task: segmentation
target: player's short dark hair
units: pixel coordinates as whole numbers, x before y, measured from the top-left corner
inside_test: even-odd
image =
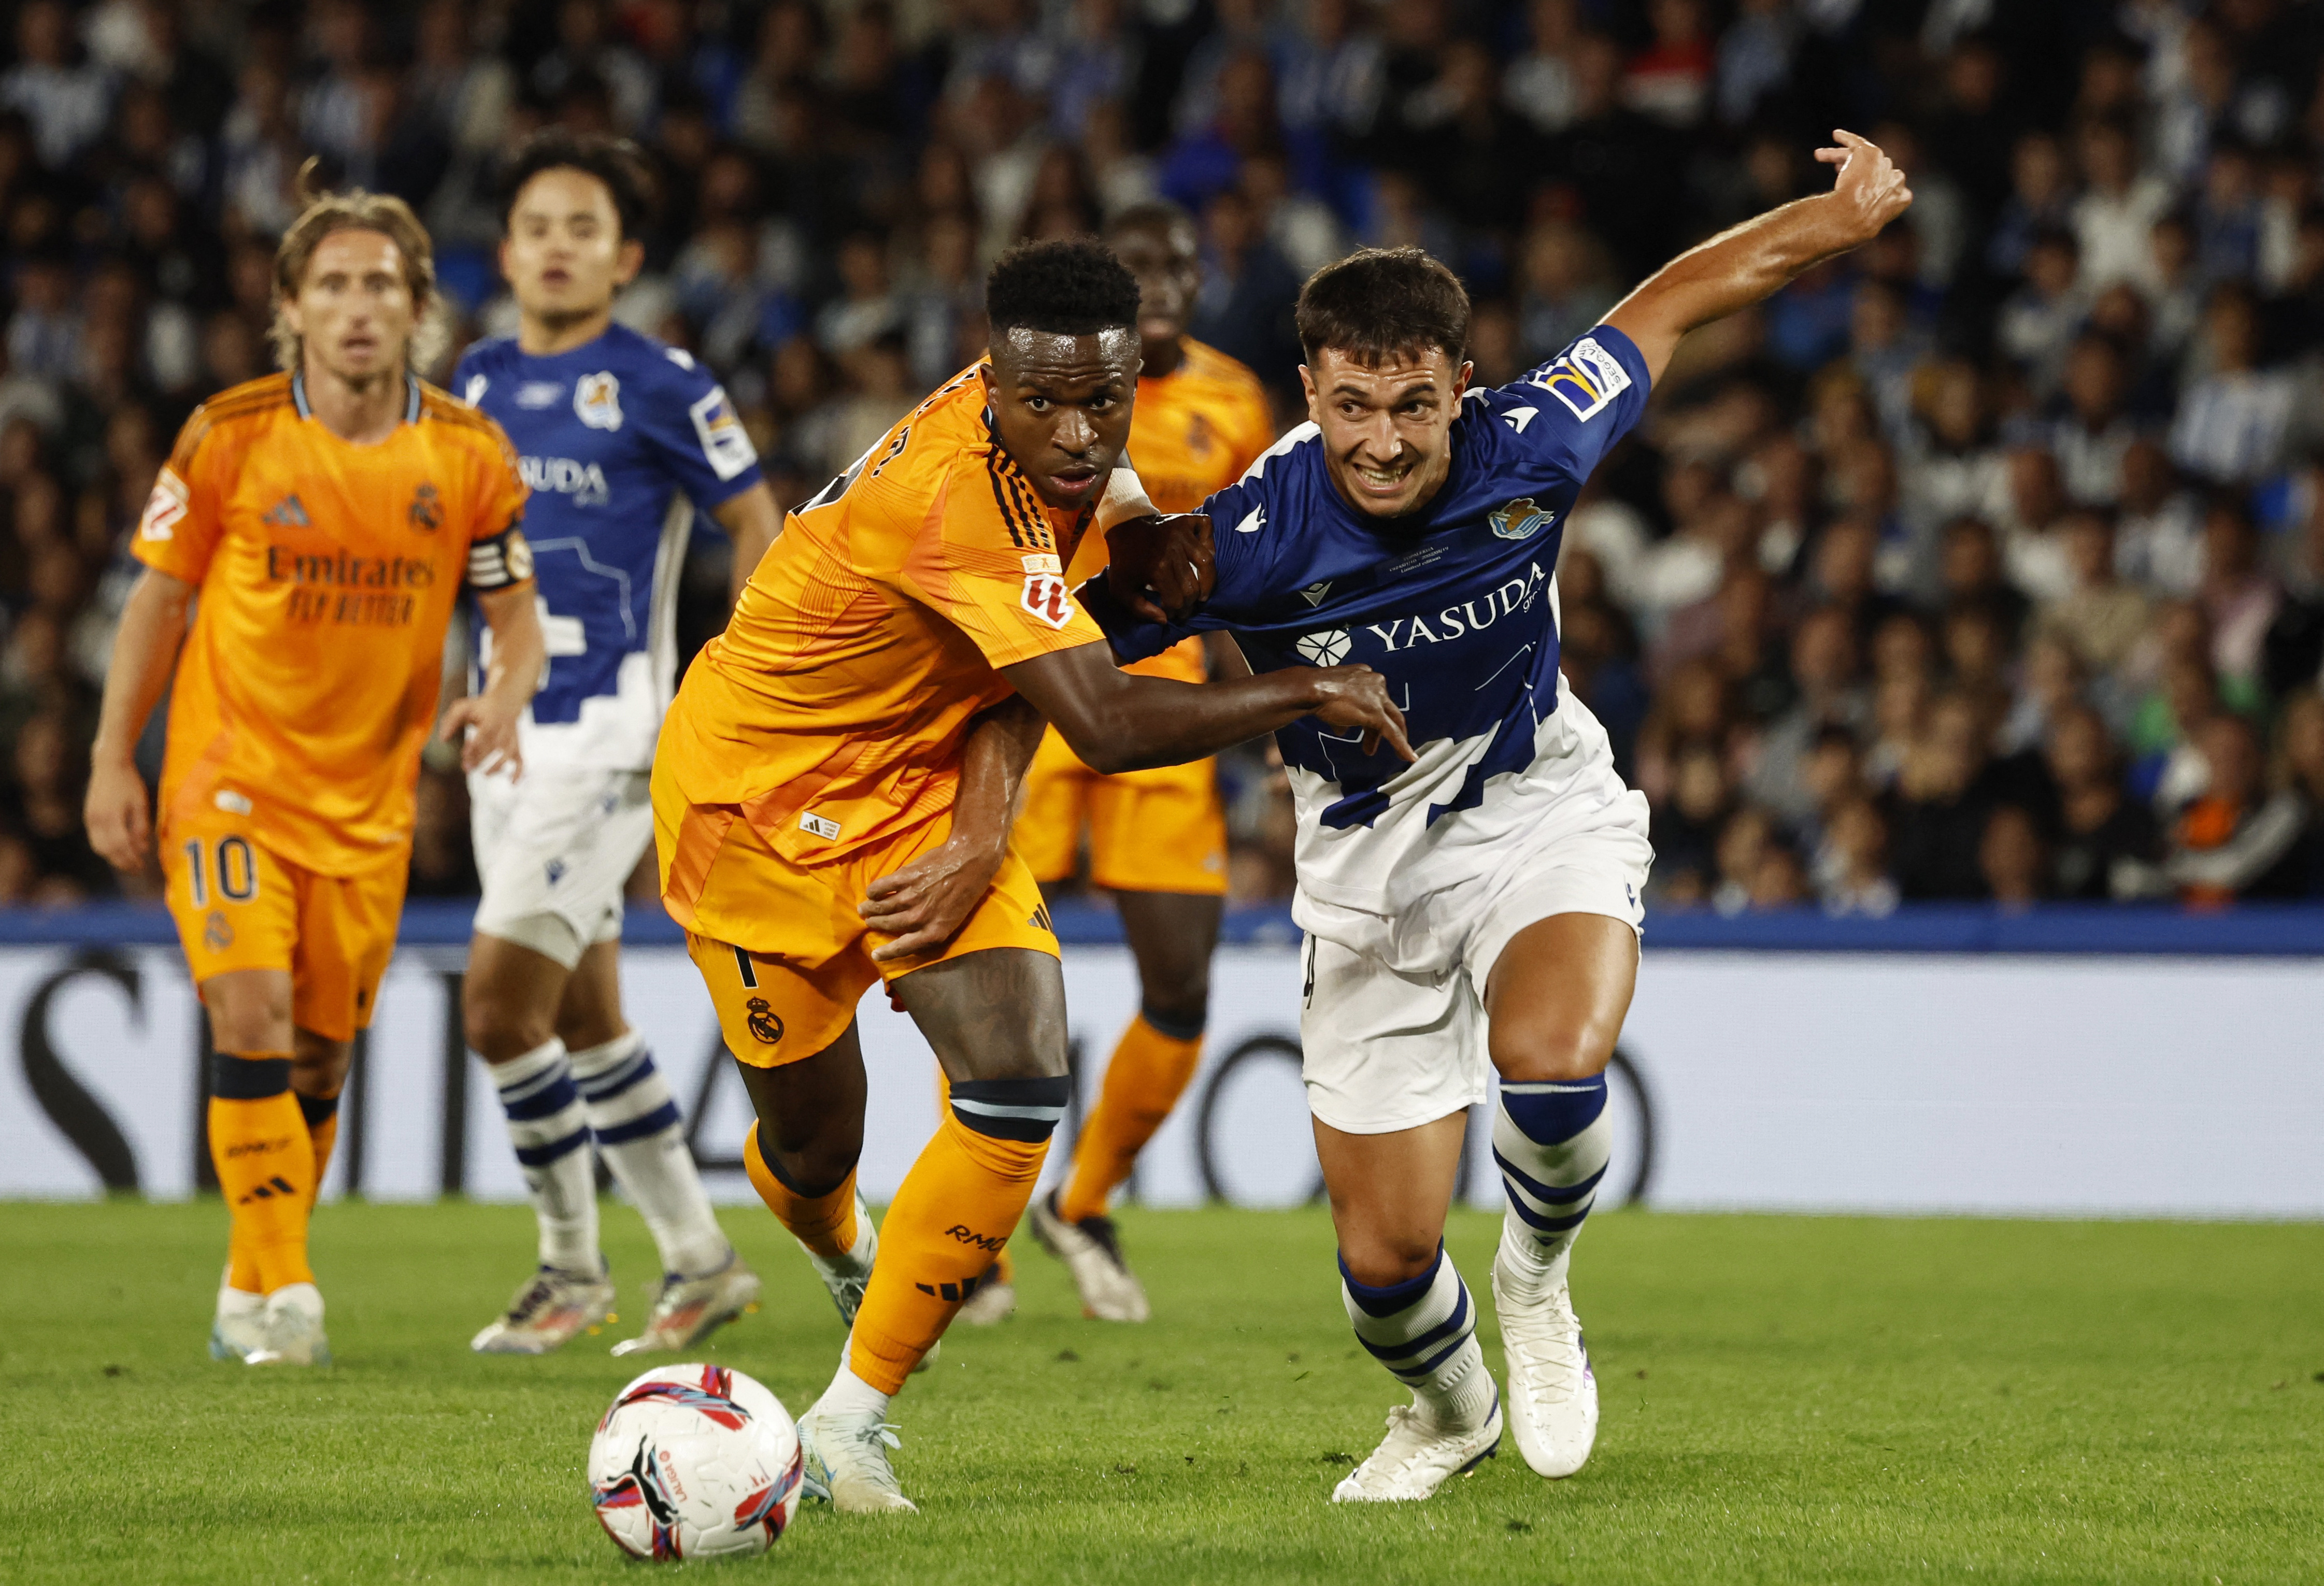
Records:
[[[623,240],[640,239],[648,218],[650,191],[643,156],[636,145],[626,140],[552,127],[533,134],[520,145],[503,174],[500,189],[503,232],[510,228],[515,203],[526,184],[537,175],[555,169],[574,169],[596,179],[607,188],[617,214]]]
[[[986,281],[986,305],[991,335],[997,343],[1008,330],[1023,328],[1043,333],[1079,337],[1136,326],[1141,293],[1135,278],[1104,244],[1089,237],[1022,243],[1006,251],[992,266]]]
[[[1362,365],[1374,366],[1390,358],[1434,348],[1442,350],[1457,365],[1466,357],[1471,316],[1470,298],[1454,272],[1420,248],[1410,246],[1393,249],[1364,248],[1318,270],[1304,285],[1296,311],[1296,328],[1306,361],[1313,367],[1324,349],[1338,350]]]

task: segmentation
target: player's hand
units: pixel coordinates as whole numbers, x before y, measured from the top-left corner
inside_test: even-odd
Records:
[[[517,727],[526,702],[511,705],[487,694],[457,699],[446,710],[438,735],[442,742],[462,743],[461,763],[464,771],[506,772],[512,781],[520,778],[523,770]]]
[[[858,913],[872,930],[895,938],[870,953],[875,963],[892,962],[941,947],[959,931],[988,889],[1007,851],[1005,840],[997,846],[956,835],[901,869],[872,881]]]
[[[116,871],[132,871],[142,870],[151,851],[151,823],[148,786],[131,761],[94,761],[84,806],[85,826],[91,847]]]
[[[1383,742],[1407,762],[1417,759],[1406,738],[1405,716],[1389,697],[1384,678],[1362,664],[1319,669],[1310,680],[1320,701],[1309,713],[1329,726],[1362,729],[1360,749],[1367,754],[1378,752]]]
[[[1852,247],[1869,241],[1908,207],[1914,198],[1904,174],[1889,157],[1868,140],[1844,130],[1834,129],[1835,146],[1821,148],[1814,153],[1817,161],[1840,167],[1833,192],[1852,239],[1848,245]]]
[[[1110,561],[1105,574],[1112,595],[1132,612],[1150,622],[1166,623],[1182,620],[1212,593],[1215,581],[1212,523],[1206,513],[1136,517],[1116,524],[1106,533]]]

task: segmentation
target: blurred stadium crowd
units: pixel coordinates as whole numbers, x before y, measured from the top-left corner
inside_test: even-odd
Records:
[[[468,336],[513,328],[493,268],[496,162],[526,131],[552,122],[634,136],[659,170],[659,211],[622,319],[694,350],[723,373],[786,504],[807,494],[982,346],[982,269],[1012,239],[1072,234],[1158,193],[1198,217],[1207,273],[1194,331],[1261,373],[1286,425],[1300,417],[1290,309],[1304,274],[1355,244],[1425,244],[1471,281],[1478,377],[1499,383],[1558,350],[1668,254],[1722,226],[1829,182],[1809,155],[1836,124],[1870,134],[1910,171],[1916,204],[1878,243],[1683,347],[1643,429],[1606,465],[1568,523],[1562,577],[1565,671],[1654,803],[1659,904],[1885,913],[1900,899],[2297,897],[2324,892],[2324,5],[2276,0],[434,0],[412,8],[346,0],[19,0],[0,33],[0,214],[6,331],[0,375],[0,901],[69,902],[118,885],[80,837],[79,795],[96,691],[133,567],[123,549],[177,423],[208,392],[264,372],[270,260],[301,159],[413,201],[437,236],[440,277]],[[1230,762],[1239,899],[1279,898],[1289,884],[1287,801],[1252,759]],[[457,778],[429,775],[414,890],[472,887]],[[687,576],[691,643],[720,622],[725,568],[715,532],[701,536]]]

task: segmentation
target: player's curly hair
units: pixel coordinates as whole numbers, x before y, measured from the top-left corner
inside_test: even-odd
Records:
[[[1009,330],[1019,328],[1075,337],[1136,326],[1140,295],[1135,276],[1101,243],[1090,237],[1022,243],[1005,252],[992,266],[986,281],[986,306],[991,337],[997,342]]]
[[[1369,368],[1401,355],[1441,348],[1456,366],[1466,357],[1471,304],[1459,279],[1449,268],[1417,246],[1391,249],[1364,248],[1315,272],[1304,285],[1296,310],[1296,326],[1306,361],[1312,368],[1323,350],[1336,350]]]
[[[296,373],[304,361],[302,338],[289,324],[284,304],[297,296],[315,251],[329,235],[348,229],[382,232],[396,244],[415,311],[414,328],[406,351],[406,368],[423,376],[448,350],[454,329],[438,290],[429,234],[407,203],[398,197],[355,189],[340,193],[318,189],[319,160],[310,157],[298,172],[297,189],[303,209],[280,239],[274,263],[272,315],[268,335],[279,367]]]
[[[596,179],[606,187],[615,208],[623,241],[641,239],[651,205],[651,188],[643,153],[631,141],[551,127],[533,134],[518,147],[498,186],[503,232],[508,230],[518,197],[530,179],[550,169],[574,169]]]

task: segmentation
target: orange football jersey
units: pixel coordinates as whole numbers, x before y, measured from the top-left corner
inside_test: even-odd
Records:
[[[1192,512],[1212,494],[1235,482],[1276,439],[1271,409],[1261,383],[1248,367],[1213,347],[1184,337],[1182,362],[1170,374],[1139,380],[1129,456],[1152,503],[1164,513]],[[1201,640],[1188,639],[1150,659],[1131,663],[1124,670],[1198,683],[1206,677]],[[1107,561],[1103,536],[1093,535],[1075,556],[1067,581],[1074,587],[1102,572]]]
[[[411,381],[405,422],[376,446],[351,444],[309,414],[300,382],[281,373],[229,389],[194,411],[160,475],[132,547],[141,561],[197,586],[199,596],[172,691],[161,798],[162,834],[199,810],[252,816],[269,848],[294,864],[327,875],[354,875],[400,855],[411,837],[418,760],[436,716],[444,637],[464,579],[499,588],[530,576],[530,556],[516,528],[527,495],[514,452],[495,423],[437,389]]]
[[[715,936],[719,925],[693,917],[701,876],[694,868],[685,811],[706,806],[738,810],[774,851],[794,863],[824,862],[900,836],[951,808],[970,719],[1011,696],[1000,668],[1104,639],[1093,622],[1070,597],[1064,570],[1094,512],[1048,509],[991,431],[975,365],[928,398],[851,468],[791,516],[753,574],[726,628],[692,664],[665,723],[654,768],[665,899],[678,922]]]

